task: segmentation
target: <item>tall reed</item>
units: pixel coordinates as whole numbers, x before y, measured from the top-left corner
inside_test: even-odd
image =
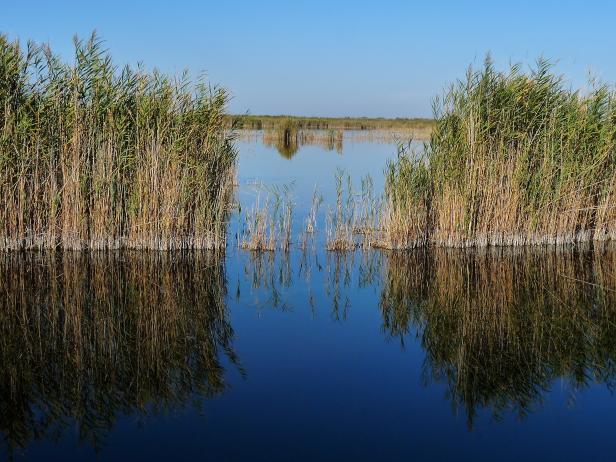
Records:
[[[382,246],[404,248],[429,244],[452,246],[518,245],[550,243],[559,245],[574,242],[612,240],[616,238],[616,97],[613,88],[595,83],[587,93],[575,92],[567,88],[562,78],[553,74],[553,67],[542,59],[530,73],[522,73],[518,65],[512,66],[508,72],[497,72],[489,57],[480,71],[469,69],[465,80],[453,84],[443,96],[435,101],[435,126],[423,156],[401,155],[387,173],[388,206],[384,216],[385,230]]]
[[[224,90],[210,87],[202,77],[193,83],[186,74],[175,78],[141,68],[117,67],[95,34],[87,41],[75,39],[74,63],[66,64],[45,45],[30,43],[25,47],[0,35],[0,249],[62,248],[81,249],[147,248],[152,249],[192,248],[224,248],[225,228],[232,195],[232,181],[236,156],[230,136],[226,133],[224,112],[227,96]]]

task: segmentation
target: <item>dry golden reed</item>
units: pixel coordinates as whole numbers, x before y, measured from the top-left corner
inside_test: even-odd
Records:
[[[227,218],[231,202],[236,155],[231,138],[225,128],[224,110],[227,98],[224,90],[210,87],[202,78],[193,83],[186,75],[174,78],[141,69],[117,68],[98,37],[93,35],[88,41],[75,40],[74,64],[64,64],[48,47],[30,43],[24,48],[0,35],[0,249],[62,248],[67,249],[99,249],[140,248],[157,249],[224,248]]]
[[[466,79],[455,84],[435,103],[435,126],[424,153],[414,153],[403,148],[397,161],[391,164],[387,173],[387,206],[383,219],[383,231],[379,245],[391,248],[406,248],[431,244],[456,247],[497,245],[562,244],[589,241],[605,241],[616,239],[616,95],[612,88],[594,83],[586,94],[569,90],[561,77],[553,75],[551,64],[541,60],[529,74],[522,73],[519,66],[512,66],[508,72],[497,72],[488,58],[480,71],[469,70]]]

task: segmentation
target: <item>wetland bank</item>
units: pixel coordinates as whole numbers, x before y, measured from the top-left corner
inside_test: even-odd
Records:
[[[99,39],[76,41],[74,64],[65,64],[46,47],[1,40],[0,237],[0,455],[10,460],[121,460],[130,457],[162,460],[174,457],[225,460],[443,459],[514,460],[531,457],[552,460],[601,459],[614,454],[616,334],[615,166],[616,122],[613,89],[599,85],[585,94],[572,92],[543,61],[527,73],[516,67],[500,72],[489,61],[446,91],[432,120],[232,116],[226,113],[226,93],[201,81],[115,67]]]

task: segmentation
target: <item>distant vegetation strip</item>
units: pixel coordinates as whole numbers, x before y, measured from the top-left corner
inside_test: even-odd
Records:
[[[227,120],[228,125],[238,129],[253,129],[257,130],[276,129],[284,125],[293,124],[296,128],[301,129],[334,130],[338,129],[349,130],[364,130],[387,129],[430,130],[434,125],[434,120],[426,118],[390,118],[346,117],[345,118],[292,116],[284,115],[228,115]]]
[[[25,47],[0,35],[0,250],[42,248],[86,249],[141,248],[153,249],[224,248],[227,218],[232,200],[236,153],[226,126],[224,113],[227,97],[224,90],[210,87],[204,80],[193,82],[185,76],[171,77],[146,70],[116,67],[99,39],[93,35],[89,41],[76,40],[74,58],[67,65],[46,46],[30,43]]]

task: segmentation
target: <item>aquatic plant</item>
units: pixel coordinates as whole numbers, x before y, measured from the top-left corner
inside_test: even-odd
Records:
[[[241,249],[256,251],[274,251],[278,249],[288,253],[290,249],[292,238],[292,229],[294,202],[292,195],[293,183],[280,186],[275,185],[270,187],[260,186],[258,195],[250,211],[246,214],[243,233],[240,244]],[[265,193],[264,206],[261,205],[261,192]]]
[[[315,185],[310,209],[309,214],[305,221],[306,222],[305,231],[306,233],[310,234],[314,233],[317,228],[317,222],[318,212],[319,208],[323,202],[323,198],[319,191],[318,186]]]
[[[371,175],[367,175],[361,179],[361,192],[359,197],[359,201],[355,201],[355,221],[353,230],[354,234],[358,234],[362,235],[362,247],[366,249],[372,246],[372,239],[378,227],[378,219],[381,202],[381,199],[375,195],[373,181]]]
[[[429,136],[422,138],[415,130],[404,128],[357,130],[329,129],[329,130],[303,128],[298,130],[298,151],[301,146],[310,146],[314,145],[330,151],[334,150],[338,153],[342,154],[345,143],[363,142],[380,143],[394,143],[402,141],[427,139]],[[278,143],[278,138],[275,130],[271,129],[260,130],[252,129],[235,129],[233,132],[236,139],[243,141],[254,142],[261,142],[265,145],[274,147],[280,150]],[[281,153],[284,158],[284,152]]]
[[[355,203],[353,195],[352,182],[350,175],[339,168],[335,175],[336,187],[336,203],[335,208],[329,208],[326,221],[326,230],[327,238],[326,247],[328,251],[346,251],[355,249],[357,245],[354,239],[353,233],[355,221]]]
[[[435,126],[422,156],[401,154],[387,172],[387,206],[383,219],[384,231],[380,245],[391,248],[405,248],[430,244],[453,246],[552,244],[560,245],[575,242],[612,240],[616,237],[616,95],[610,87],[593,83],[586,93],[570,91],[546,60],[541,60],[530,73],[522,73],[519,65],[512,66],[508,72],[498,72],[489,58],[478,72],[469,69],[465,80],[455,83],[435,103]]]
[[[0,35],[0,249],[64,248],[79,249],[147,248],[151,249],[224,248],[228,213],[232,198],[236,154],[227,130],[224,112],[227,96],[224,90],[208,85],[202,77],[193,83],[186,74],[172,78],[155,71],[147,72],[142,68],[116,67],[100,39],[94,34],[86,41],[75,38],[74,64],[66,64],[45,45],[30,43],[24,48]]]
[[[299,128],[296,122],[291,118],[284,119],[272,129],[263,133],[263,141],[265,145],[274,146],[282,156],[288,159],[292,158],[298,150],[300,145],[299,136]]]

